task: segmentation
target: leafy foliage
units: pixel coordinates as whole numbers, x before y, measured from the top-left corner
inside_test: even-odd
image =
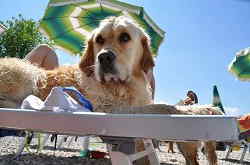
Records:
[[[0,21],[3,25],[7,27],[6,31],[0,35],[0,57],[11,57],[24,58],[26,54],[27,54],[35,47],[40,44],[46,43],[47,44],[51,45],[51,42],[48,40],[39,32],[38,27],[38,23],[31,19],[27,20],[22,17],[23,16],[19,14],[18,18],[12,17],[12,19],[11,20],[7,20],[5,23]]]

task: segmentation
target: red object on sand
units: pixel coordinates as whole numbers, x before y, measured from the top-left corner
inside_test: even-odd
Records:
[[[99,151],[90,151],[90,158],[97,159],[101,159],[106,157],[107,155],[108,157],[108,153]]]

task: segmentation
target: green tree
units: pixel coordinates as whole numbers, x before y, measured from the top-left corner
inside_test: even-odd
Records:
[[[18,18],[12,17],[12,19],[5,22],[0,22],[1,23],[7,27],[6,31],[0,35],[0,57],[13,57],[24,58],[27,53],[28,53],[35,47],[39,44],[46,43],[51,45],[51,42],[48,40],[39,32],[38,27],[38,22],[35,21],[31,19],[25,19],[19,14]]]

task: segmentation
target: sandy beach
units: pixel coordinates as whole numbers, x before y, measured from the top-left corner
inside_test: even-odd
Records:
[[[19,137],[5,137],[0,139],[0,165],[111,165],[110,160],[108,159],[90,159],[79,157],[80,153],[79,152],[81,148],[81,140],[72,143],[70,147],[68,147],[66,142],[62,148],[55,151],[53,149],[53,143],[49,142],[40,153],[36,153],[36,149],[35,147],[37,143],[36,137],[32,142],[31,153],[26,152],[18,159],[13,159],[17,150],[19,142]],[[160,159],[162,165],[184,165],[185,163],[183,157],[175,146],[175,153],[167,153],[167,144],[163,143],[160,147],[163,152],[159,152],[157,149],[157,153]],[[230,159],[225,161],[226,152],[221,151],[217,151],[218,156],[219,160],[219,165],[224,165],[239,164],[240,156],[242,152],[242,148],[241,151],[233,151],[230,155]],[[106,145],[102,143],[96,138],[91,138],[90,150],[106,151]],[[205,156],[201,153],[199,153],[199,161],[201,165],[206,165],[207,163]],[[244,164],[250,164],[250,154],[248,151],[244,160]]]

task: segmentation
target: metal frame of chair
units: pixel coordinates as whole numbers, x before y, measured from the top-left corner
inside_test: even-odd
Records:
[[[238,145],[242,146],[243,144],[243,149],[239,162],[241,163],[239,164],[244,164],[244,159],[248,148],[249,149],[250,149],[250,145],[247,141],[243,140],[242,139],[239,143],[241,144],[235,144]],[[229,145],[225,159],[229,159],[230,154],[233,150],[233,146],[234,144],[233,145]]]

